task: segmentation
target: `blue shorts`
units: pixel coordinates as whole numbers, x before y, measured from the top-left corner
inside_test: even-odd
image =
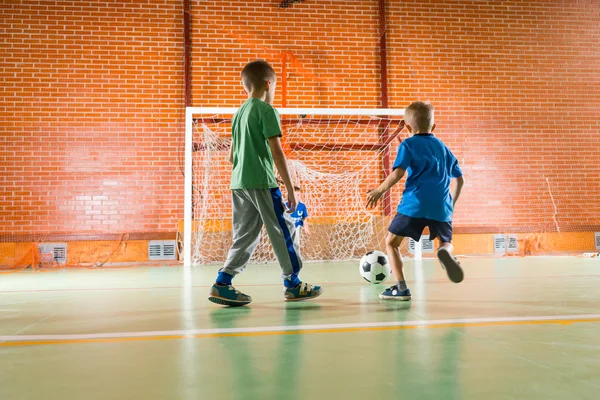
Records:
[[[410,237],[416,241],[420,240],[423,231],[425,227],[429,227],[430,233],[430,241],[437,237],[442,243],[451,242],[452,238],[452,222],[444,222],[423,218],[414,218],[398,213],[394,218],[391,223],[388,230],[394,235],[404,237]]]

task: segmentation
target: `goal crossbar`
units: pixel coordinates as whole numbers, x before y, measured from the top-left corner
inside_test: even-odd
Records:
[[[325,115],[346,116],[404,116],[405,109],[374,108],[370,109],[336,108],[276,108],[280,115],[308,115],[321,116]],[[186,107],[186,118],[189,114],[194,115],[209,115],[213,114],[232,115],[239,109],[232,107]]]

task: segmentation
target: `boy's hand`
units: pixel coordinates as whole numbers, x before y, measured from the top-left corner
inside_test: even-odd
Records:
[[[376,189],[371,190],[368,194],[366,208],[372,208],[376,206],[380,198],[398,182],[401,180],[404,175],[405,171],[403,168],[398,167],[393,170],[388,176],[382,184]]]
[[[366,207],[369,208],[374,208],[383,194],[383,192],[378,189],[373,189],[368,194]]]
[[[288,192],[287,196],[288,200],[287,206],[288,208],[287,213],[292,213],[295,211],[297,203],[295,198],[295,194],[293,189],[293,187],[291,191],[288,187]]]

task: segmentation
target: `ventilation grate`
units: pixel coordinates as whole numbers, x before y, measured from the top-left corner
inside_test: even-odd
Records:
[[[149,247],[149,252],[148,254],[150,259],[152,259],[154,257],[160,257],[162,253],[161,246],[160,244],[150,244]]]
[[[434,253],[434,241],[429,239],[429,235],[423,235],[425,236],[421,236],[421,240],[420,240],[422,248],[422,252],[423,254],[430,253]],[[411,238],[409,238],[409,242],[408,246],[410,254],[414,254],[416,242]]]
[[[148,260],[176,260],[176,240],[156,240],[154,241],[150,241],[148,245]]]
[[[510,252],[518,252],[518,239],[517,235],[508,235],[507,238],[507,251]]]
[[[600,250],[600,232],[595,232],[595,246],[596,250]]]
[[[497,253],[505,253],[506,251],[506,237],[503,235],[494,234],[494,251]]]
[[[175,244],[165,244],[163,247],[163,255],[166,256],[173,257],[173,260],[174,258],[176,253],[175,252],[176,247]]]
[[[497,253],[518,252],[518,235],[508,235],[494,234],[494,251]]]
[[[425,253],[433,253],[434,251],[434,242],[433,240],[429,240],[429,237],[421,237],[422,247],[422,252]]]
[[[38,249],[43,257],[51,257],[56,263],[61,264],[65,264],[67,260],[67,243],[45,243],[38,245]]]

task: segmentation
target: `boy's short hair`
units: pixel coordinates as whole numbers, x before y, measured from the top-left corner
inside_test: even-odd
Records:
[[[243,84],[246,90],[250,91],[262,85],[264,85],[265,81],[272,80],[276,79],[276,74],[274,70],[266,61],[262,60],[256,60],[247,64],[243,69],[241,75]]]
[[[421,101],[417,101],[412,103],[406,108],[404,118],[407,124],[416,129],[420,132],[430,132],[433,127],[434,123],[434,108],[431,104]]]

